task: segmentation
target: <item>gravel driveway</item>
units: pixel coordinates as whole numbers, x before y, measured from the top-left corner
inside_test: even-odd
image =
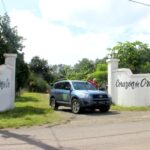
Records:
[[[66,119],[67,124],[72,126],[75,125],[75,126],[78,125],[80,126],[85,125],[91,125],[96,123],[101,124],[105,124],[127,122],[133,122],[145,120],[150,120],[150,111],[110,111],[106,113],[102,113],[97,110],[93,112],[89,111],[86,111],[80,114],[73,114],[71,111],[71,109],[63,107],[60,107],[58,111],[58,113],[62,114]]]

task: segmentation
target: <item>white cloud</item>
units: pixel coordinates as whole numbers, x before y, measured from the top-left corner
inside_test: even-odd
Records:
[[[50,0],[39,0],[39,5],[41,9],[43,16],[47,17],[53,20],[61,20],[66,21],[67,19],[71,19],[70,17],[74,15],[76,16],[82,12],[87,12],[87,9],[89,12],[89,10],[94,12],[98,12],[102,10],[106,10],[105,6],[107,5],[107,9],[110,2],[108,1],[91,0],[87,0],[86,2],[82,0],[54,0],[56,1]]]
[[[97,58],[103,58],[107,53],[106,49],[109,47],[113,47],[118,41],[122,42],[127,41],[140,40],[144,42],[149,42],[149,38],[150,32],[149,28],[150,24],[150,16],[149,9],[139,5],[136,5],[128,1],[124,0],[114,0],[116,1],[108,0],[104,1],[100,0],[89,0],[85,1],[79,0],[39,0],[39,5],[42,13],[42,17],[38,17],[34,15],[31,11],[23,10],[25,11],[14,10],[10,13],[13,26],[17,25],[18,27],[19,34],[26,38],[25,44],[26,48],[24,49],[25,55],[25,59],[28,63],[33,56],[37,55],[41,58],[48,60],[49,64],[74,64],[83,58],[88,58],[94,60]],[[83,30],[85,32],[79,32],[79,34],[74,34],[77,27],[79,30]]]
[[[101,22],[102,24],[101,19],[106,17],[106,13],[108,16],[110,5],[110,1],[94,0],[85,0],[87,1],[79,0],[54,0],[56,1],[50,0],[40,0],[39,3],[43,17],[54,21],[61,21],[66,25],[71,25],[85,28],[90,29],[90,28],[93,29],[93,25],[97,26],[98,23],[98,26]],[[104,17],[104,13],[105,13],[105,17]],[[92,25],[91,27],[89,26]],[[108,7],[105,7],[106,6]]]
[[[106,55],[106,51],[105,51],[110,40],[109,35],[105,34],[89,33],[82,34],[78,36],[73,36],[73,35],[67,27],[63,26],[55,25],[48,22],[47,20],[40,18],[35,17],[31,12],[25,11],[15,11],[15,10],[11,13],[11,17],[13,25],[17,25],[18,27],[19,34],[26,38],[25,43],[24,41],[25,46],[26,46],[24,50],[25,54],[25,59],[28,63],[29,62],[33,56],[37,55],[41,58],[48,60],[49,64],[58,64],[62,63],[67,64],[74,64],[76,63],[83,58],[88,58],[94,60],[97,58],[101,58],[105,56]]]
[[[149,41],[150,37],[150,27],[149,29],[150,25],[150,15],[146,16],[140,19],[137,24],[136,23],[133,30],[134,34],[131,35],[131,40],[133,41],[138,40],[142,42],[150,44],[150,39]]]
[[[144,6],[137,4],[131,2],[127,0],[85,0],[87,1],[79,0],[39,0],[39,5],[43,17],[49,19],[53,21],[60,21],[64,23],[66,25],[71,25],[80,27],[85,28],[89,30],[97,32],[115,30],[113,29],[121,26],[125,26],[136,22],[139,18],[145,14],[145,12],[149,12],[149,8],[145,8]]]

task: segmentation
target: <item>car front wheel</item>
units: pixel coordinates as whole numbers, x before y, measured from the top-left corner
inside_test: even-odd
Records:
[[[72,111],[75,115],[76,114],[80,113],[81,108],[80,103],[77,99],[73,99],[72,102],[72,107],[71,105],[72,109]]]
[[[101,112],[108,112],[110,108],[110,106],[102,106],[99,108]]]

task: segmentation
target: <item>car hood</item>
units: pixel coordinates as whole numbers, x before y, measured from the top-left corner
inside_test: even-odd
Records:
[[[78,93],[83,93],[92,95],[95,94],[108,94],[104,91],[96,90],[76,90],[73,92]]]

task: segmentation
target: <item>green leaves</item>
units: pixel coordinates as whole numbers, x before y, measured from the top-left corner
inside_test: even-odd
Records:
[[[134,41],[136,42],[123,42],[125,43],[120,42],[114,47],[112,49],[108,49],[111,51],[112,57],[120,59],[119,66],[122,68],[129,68],[131,69],[133,73],[144,73],[147,71],[142,67],[145,66],[147,62],[150,62],[150,49],[147,44],[145,44],[139,41]]]
[[[84,58],[76,64],[74,65],[74,69],[77,74],[77,75],[79,78],[77,79],[85,79],[86,76],[90,73],[94,72],[95,68],[95,66],[94,62],[86,58]]]

